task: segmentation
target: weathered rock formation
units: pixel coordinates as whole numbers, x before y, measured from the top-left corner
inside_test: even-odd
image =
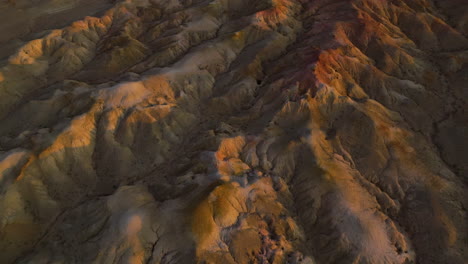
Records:
[[[0,263],[156,263],[289,264],[364,263],[461,263],[468,259],[468,136],[468,2],[462,0],[101,0],[11,0],[0,3],[0,235]]]

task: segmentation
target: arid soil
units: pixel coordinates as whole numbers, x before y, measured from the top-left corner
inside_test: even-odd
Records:
[[[0,3],[0,263],[67,264],[71,263],[188,264],[321,264],[338,263],[464,264],[468,259],[468,0],[59,0],[8,0]]]

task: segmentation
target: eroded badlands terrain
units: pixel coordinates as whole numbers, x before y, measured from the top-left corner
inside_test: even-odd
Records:
[[[439,263],[462,264],[468,260],[468,113],[468,2],[464,0],[169,0],[10,0],[0,3],[0,263],[99,263],[166,264],[173,263],[240,264],[417,263],[424,264]]]

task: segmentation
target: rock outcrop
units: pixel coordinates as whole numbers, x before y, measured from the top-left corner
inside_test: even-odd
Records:
[[[228,264],[331,263],[464,263],[468,258],[468,161],[468,84],[468,5],[465,0],[156,0],[99,1],[11,0],[0,4],[0,253],[0,263],[224,263]]]

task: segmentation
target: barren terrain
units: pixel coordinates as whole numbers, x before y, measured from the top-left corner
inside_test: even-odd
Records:
[[[468,1],[462,0],[66,0],[12,0],[0,2],[0,263],[46,264],[93,263],[166,264],[174,263],[238,264],[318,264],[339,263],[464,264],[468,259]]]

